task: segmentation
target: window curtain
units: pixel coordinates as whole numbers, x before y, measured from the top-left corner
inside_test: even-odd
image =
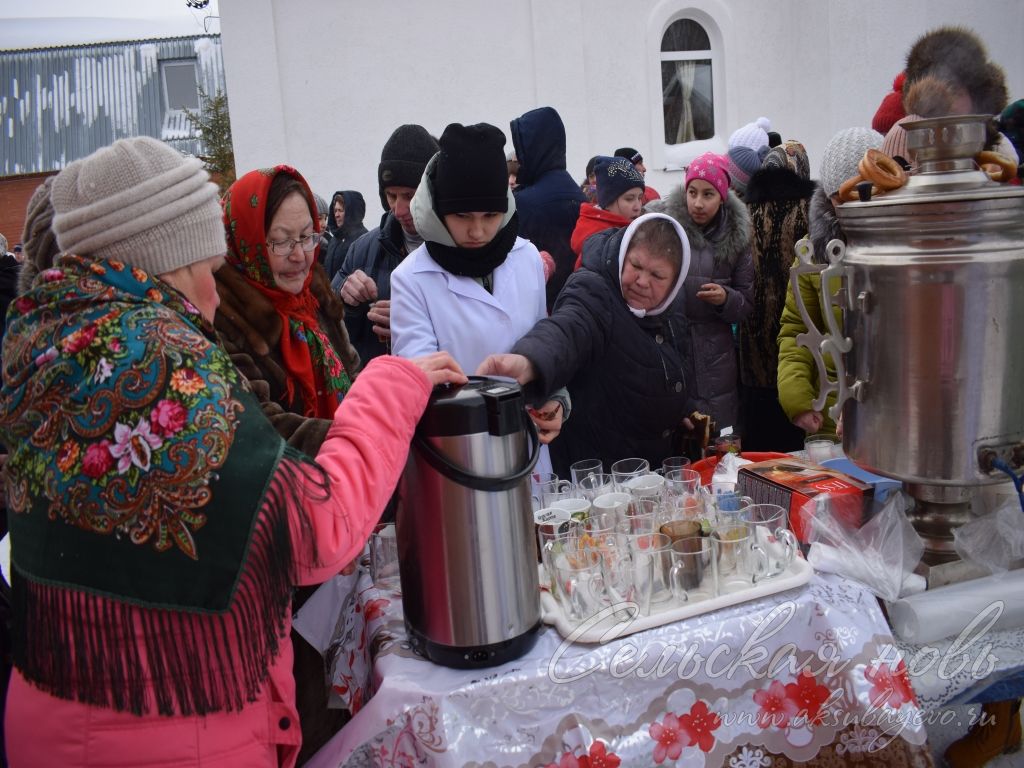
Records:
[[[675,79],[679,85],[681,103],[679,121],[677,127],[675,145],[695,140],[693,121],[693,110],[691,101],[697,65],[697,61],[676,61],[675,66]]]

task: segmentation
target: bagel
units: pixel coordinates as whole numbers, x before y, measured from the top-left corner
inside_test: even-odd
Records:
[[[980,168],[986,172],[993,181],[1004,183],[1013,179],[1017,173],[1017,166],[1012,160],[999,153],[991,151],[983,151],[974,157]]]
[[[905,184],[907,180],[906,172],[893,158],[876,149],[868,149],[864,156],[859,162],[858,167],[860,174],[864,180],[869,180],[882,191],[889,191],[897,189]]]
[[[841,202],[860,201],[860,196],[857,186],[861,183],[867,180],[860,175],[849,178],[842,183],[838,192],[838,197]],[[881,191],[877,185],[873,184],[871,192],[873,197]]]

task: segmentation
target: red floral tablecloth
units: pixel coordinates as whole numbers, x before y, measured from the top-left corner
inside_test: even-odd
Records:
[[[487,670],[461,671],[443,668],[417,657],[408,645],[402,620],[400,596],[378,592],[363,574],[335,621],[331,660],[336,695],[352,707],[355,717],[306,765],[316,768],[340,766],[503,766],[581,768],[664,765],[781,768],[792,765],[931,766],[924,724],[909,677],[874,597],[851,581],[817,574],[808,586],[598,645],[573,645],[547,627],[532,652],[520,660]]]

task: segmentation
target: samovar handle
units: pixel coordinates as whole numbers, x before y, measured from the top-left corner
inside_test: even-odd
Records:
[[[836,392],[836,403],[827,411],[833,420],[838,419],[845,401],[851,398],[860,399],[861,381],[848,386],[843,354],[851,350],[853,343],[851,338],[845,336],[832,311],[833,305],[845,309],[852,307],[852,295],[847,295],[845,303],[833,300],[845,289],[849,294],[852,289],[850,278],[851,268],[842,263],[846,245],[840,239],[834,239],[827,244],[829,265],[813,263],[814,250],[809,238],[805,237],[796,244],[797,263],[790,269],[790,282],[797,307],[807,331],[796,336],[796,343],[810,351],[818,371],[819,394],[811,406],[818,411],[824,410],[829,393]],[[820,274],[821,281],[820,290],[822,313],[829,331],[822,333],[811,319],[799,288],[799,277],[805,274]],[[836,370],[836,381],[829,378],[824,358],[825,353],[831,354]],[[829,292],[829,284],[832,278],[840,278],[843,286],[835,296]]]

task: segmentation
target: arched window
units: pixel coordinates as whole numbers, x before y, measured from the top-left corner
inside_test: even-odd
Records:
[[[683,18],[672,22],[662,36],[660,54],[665,143],[671,145],[712,138],[715,131],[711,44],[706,30],[701,24],[691,19]]]

